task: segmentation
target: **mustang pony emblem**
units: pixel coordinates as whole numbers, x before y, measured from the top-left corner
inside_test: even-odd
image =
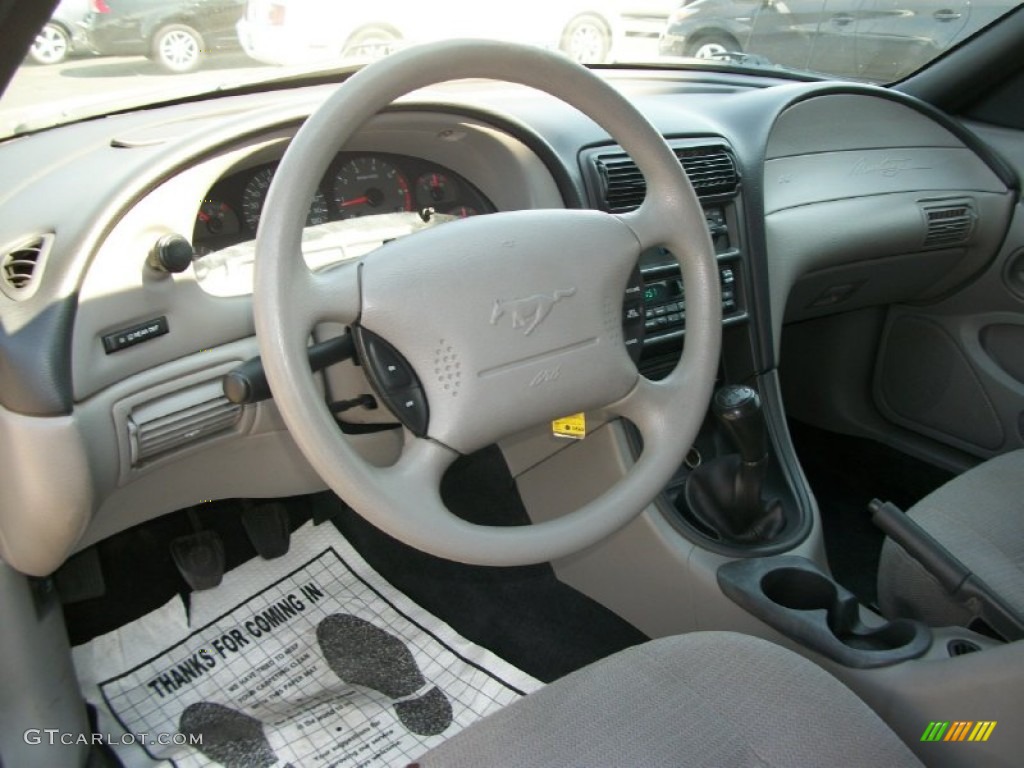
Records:
[[[576,292],[575,286],[567,289],[559,289],[550,294],[537,294],[525,298],[510,300],[495,300],[490,321],[491,325],[496,325],[501,317],[507,312],[511,312],[512,322],[512,328],[517,329],[523,328],[524,335],[530,335],[535,328],[547,317],[556,303],[562,299],[573,296]]]

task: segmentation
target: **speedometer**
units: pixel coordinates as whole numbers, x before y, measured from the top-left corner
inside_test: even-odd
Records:
[[[267,193],[275,171],[275,167],[265,167],[250,178],[243,189],[241,209],[246,224],[252,232],[256,232],[266,199]],[[322,191],[318,189],[313,198],[307,218],[306,225],[313,226],[325,223],[330,219],[327,200]]]
[[[350,160],[341,167],[335,176],[333,187],[333,200],[336,212],[343,218],[348,218],[379,213],[412,211],[412,197],[408,181],[394,164],[375,156],[364,156]]]

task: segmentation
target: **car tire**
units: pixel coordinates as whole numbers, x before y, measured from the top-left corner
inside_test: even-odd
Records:
[[[607,23],[599,17],[591,14],[583,14],[572,19],[562,32],[559,49],[572,59],[582,64],[599,64],[608,62],[612,44],[611,32]]]
[[[201,35],[194,29],[184,24],[173,24],[161,28],[153,37],[151,57],[164,71],[174,74],[181,74],[195,71],[199,66],[203,57],[203,41]]]
[[[42,65],[52,65],[57,64],[65,60],[70,52],[71,44],[70,37],[65,29],[57,23],[49,22],[42,29],[31,46],[29,53],[30,58],[34,63]]]
[[[378,59],[394,51],[396,43],[401,40],[401,36],[394,31],[383,27],[367,27],[354,32],[346,41],[341,53],[342,58]]]
[[[692,58],[710,59],[727,52],[742,52],[742,48],[736,40],[730,37],[722,35],[708,35],[696,39],[688,46],[686,54]]]

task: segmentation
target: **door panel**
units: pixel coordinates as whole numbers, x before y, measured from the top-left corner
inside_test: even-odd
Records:
[[[966,0],[867,0],[862,17],[858,20],[856,34],[856,52],[858,76],[890,83],[914,71],[939,54],[960,38],[969,21],[971,6]]]
[[[839,76],[851,76],[855,74],[856,64],[854,33],[864,0],[765,0],[753,18],[750,51],[764,56],[774,63],[797,69]]]
[[[197,18],[196,27],[203,35],[208,45],[213,45],[217,47],[234,44],[236,35],[235,25],[244,13],[244,0],[198,0],[191,5],[190,11],[195,14]]]

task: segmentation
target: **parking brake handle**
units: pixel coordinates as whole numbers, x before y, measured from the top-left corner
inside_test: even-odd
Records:
[[[944,546],[894,504],[874,499],[867,505],[872,515],[872,522],[901,547],[927,571],[931,574],[949,595],[974,613],[1007,641],[1013,641],[1024,638],[1024,621],[982,580]]]

